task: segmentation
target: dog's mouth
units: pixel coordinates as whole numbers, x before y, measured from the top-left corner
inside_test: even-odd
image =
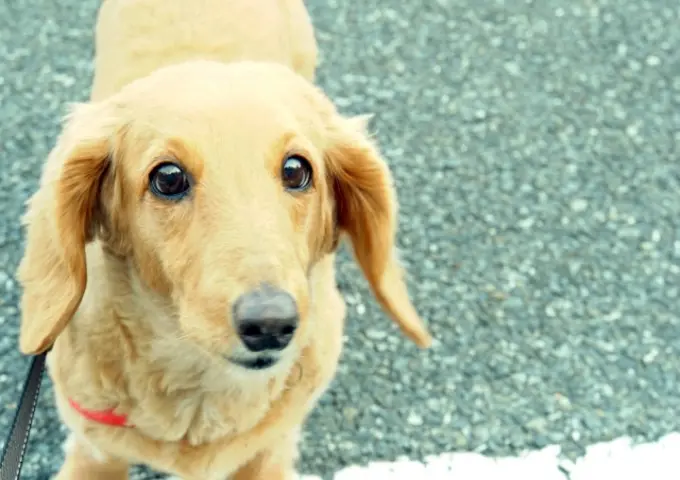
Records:
[[[278,359],[274,357],[268,356],[261,356],[251,359],[247,359],[229,358],[229,361],[244,368],[251,370],[263,370],[268,368],[272,366],[277,363]]]

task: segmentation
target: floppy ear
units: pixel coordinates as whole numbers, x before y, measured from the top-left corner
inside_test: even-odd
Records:
[[[18,279],[24,288],[21,301],[20,351],[25,354],[36,354],[47,350],[72,317],[81,302],[87,282],[85,245],[92,238],[94,229],[93,218],[96,213],[100,181],[108,165],[110,132],[98,116],[94,105],[76,105],[66,118],[63,130],[44,167],[37,192],[29,199],[23,222],[26,228],[26,248],[18,269]]]
[[[334,187],[337,227],[350,238],[355,256],[371,288],[381,305],[406,335],[420,347],[429,347],[432,339],[410,300],[404,278],[404,272],[397,258],[394,243],[397,225],[397,199],[391,175],[387,165],[366,132],[369,115],[340,120],[341,124],[334,133],[330,146],[327,150],[327,162]]]

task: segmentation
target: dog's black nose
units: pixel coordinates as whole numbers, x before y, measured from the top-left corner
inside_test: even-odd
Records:
[[[237,332],[244,344],[250,351],[259,352],[270,350],[283,350],[291,341],[298,324],[299,315],[295,299],[285,291],[267,284],[265,284],[240,296],[233,305],[233,318]]]

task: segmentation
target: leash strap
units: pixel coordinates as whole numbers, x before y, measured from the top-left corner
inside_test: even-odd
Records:
[[[24,385],[9,435],[4,446],[0,463],[0,480],[18,480],[21,470],[31,427],[38,400],[45,363],[46,352],[33,357]]]

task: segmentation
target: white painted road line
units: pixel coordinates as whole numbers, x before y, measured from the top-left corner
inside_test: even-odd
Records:
[[[680,480],[680,433],[672,433],[655,442],[633,445],[629,438],[620,438],[613,441],[588,446],[584,456],[573,463],[560,459],[560,447],[552,446],[515,457],[490,458],[477,453],[455,453],[432,456],[422,462],[403,460],[392,462],[376,462],[363,466],[351,466],[335,474],[334,480],[411,480],[415,479],[431,480],[517,480]],[[320,477],[305,475],[300,480],[320,480]]]

